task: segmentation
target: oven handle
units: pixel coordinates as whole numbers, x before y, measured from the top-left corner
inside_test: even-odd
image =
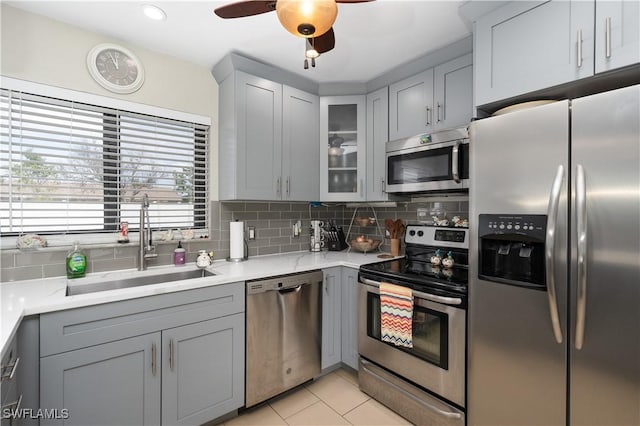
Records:
[[[418,291],[413,290],[412,293],[414,297],[431,301],[445,304],[454,305],[462,305],[462,299],[458,298],[448,297],[435,295]],[[360,282],[364,284],[376,287],[380,287],[380,282],[361,277]]]
[[[392,382],[383,377],[367,368],[371,363],[361,358],[360,357],[360,361],[364,370],[370,374],[375,375],[376,379],[380,380],[404,395],[409,398],[430,410],[435,412],[444,417],[452,419],[459,419],[463,416],[459,413],[445,411],[438,408],[422,400],[398,386]]]

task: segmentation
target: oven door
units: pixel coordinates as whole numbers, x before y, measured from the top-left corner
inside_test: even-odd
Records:
[[[468,166],[469,162],[469,149],[468,140],[457,141],[392,151],[386,153],[387,175],[387,192],[411,192],[434,191],[468,190],[469,186]]]
[[[465,344],[466,310],[455,306],[461,299],[443,297],[414,291],[413,322],[413,348],[405,348],[381,341],[381,328],[380,297],[377,282],[361,278],[359,285],[359,317],[358,348],[361,356],[450,401],[461,407],[465,406]],[[442,300],[449,305],[427,299]]]

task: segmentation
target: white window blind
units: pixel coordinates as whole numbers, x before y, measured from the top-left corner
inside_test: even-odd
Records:
[[[3,234],[40,233],[112,232],[118,230],[120,222],[127,221],[131,230],[139,228],[139,212],[142,196],[147,193],[151,202],[150,217],[154,229],[198,229],[207,227],[207,166],[208,126],[7,90],[0,89],[1,150],[0,155],[0,229]]]

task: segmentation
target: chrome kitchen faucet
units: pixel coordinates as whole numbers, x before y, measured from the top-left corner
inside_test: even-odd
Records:
[[[155,247],[152,242],[152,233],[149,215],[149,201],[148,194],[144,193],[140,211],[140,230],[139,253],[138,271],[142,271],[147,269],[146,261],[148,259],[155,258],[158,256],[155,252]]]

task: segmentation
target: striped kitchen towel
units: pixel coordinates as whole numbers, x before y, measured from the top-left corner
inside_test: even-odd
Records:
[[[404,287],[382,282],[380,286],[381,329],[382,341],[391,343],[398,346],[413,348],[412,337],[413,298],[411,288]]]

